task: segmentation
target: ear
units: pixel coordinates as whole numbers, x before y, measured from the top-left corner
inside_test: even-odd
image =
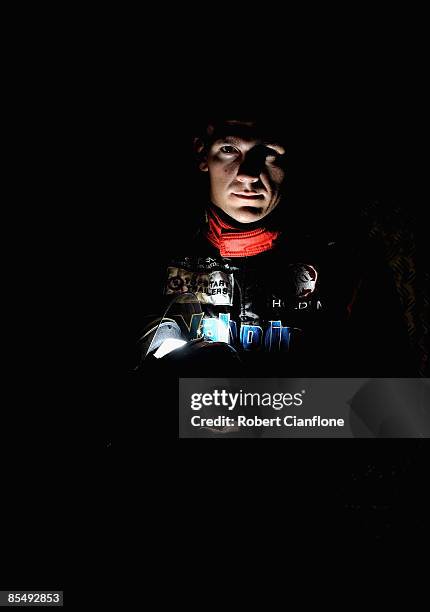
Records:
[[[196,158],[198,162],[198,166],[201,171],[206,172],[208,171],[207,156],[205,145],[204,141],[200,138],[196,137],[193,142],[193,147]]]

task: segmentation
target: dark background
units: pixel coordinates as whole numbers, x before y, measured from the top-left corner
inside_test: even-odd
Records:
[[[285,97],[275,104],[277,113],[285,107],[285,121],[289,133],[288,204],[301,214],[310,227],[328,233],[353,233],[362,211],[370,201],[380,202],[387,215],[397,209],[412,227],[419,265],[426,266],[426,246],[425,203],[428,199],[426,168],[428,160],[424,105],[418,81],[408,84],[395,79],[386,83],[383,72],[372,82],[312,83],[298,94],[294,87],[286,88]],[[323,446],[321,441],[313,441],[313,446],[277,449],[270,452],[266,449],[251,455],[249,449],[227,453],[228,460],[218,463],[220,450],[203,452],[205,467],[195,459],[196,448],[186,446],[181,471],[185,477],[183,494],[206,493],[213,504],[223,472],[232,473],[233,482],[224,485],[239,506],[241,493],[250,505],[266,495],[269,505],[294,490],[295,508],[315,509],[345,523],[351,542],[401,541],[405,515],[413,509],[413,516],[407,526],[418,541],[427,532],[426,519],[425,482],[428,469],[428,448],[423,440],[358,441]],[[146,296],[154,290],[157,276],[152,266],[187,233],[195,214],[198,192],[191,148],[192,127],[201,116],[205,103],[213,110],[210,96],[200,90],[200,80],[197,86],[184,85],[171,105],[151,115],[151,123],[144,116],[137,132],[132,130],[136,147],[125,148],[123,162],[126,179],[120,189],[125,208],[128,263],[125,273],[127,316],[124,320],[124,335],[133,340],[139,327],[139,313],[144,310]],[[271,112],[270,104],[233,95],[225,84],[225,96],[217,99],[218,108],[239,107],[251,114],[258,103],[258,112]],[[236,457],[245,452],[245,466],[235,477]],[[127,124],[124,129],[126,142],[130,134]],[[134,154],[142,146],[142,157]]]
[[[105,349],[116,372],[131,372],[130,341],[134,342],[147,295],[155,289],[157,274],[153,267],[187,230],[195,208],[193,197],[195,181],[190,144],[190,126],[205,113],[201,109],[229,107],[270,112],[273,105],[283,108],[291,135],[289,183],[291,199],[313,225],[336,230],[353,227],[364,202],[377,198],[387,210],[399,207],[412,221],[421,264],[427,261],[425,211],[428,200],[428,126],[423,68],[420,64],[425,37],[414,25],[408,28],[413,37],[411,45],[387,15],[378,23],[374,14],[362,15],[365,23],[356,36],[351,35],[352,22],[334,15],[335,37],[317,15],[306,14],[304,20],[280,19],[272,12],[241,15],[239,28],[226,13],[198,25],[181,28],[177,39],[164,30],[165,20],[157,33],[156,46],[151,43],[141,62],[140,35],[128,37],[125,60],[116,66],[114,79],[109,69],[101,108],[108,108],[106,124],[113,115],[120,117],[113,130],[99,129],[107,163],[100,168],[99,184],[105,186],[96,228],[107,239],[100,258],[109,280],[114,274],[119,280],[110,318],[110,340],[113,320],[118,341]],[[348,440],[338,446],[318,439],[309,444],[256,447],[208,447],[181,440],[179,458],[153,475],[154,461],[145,472],[151,487],[154,508],[168,508],[162,531],[171,532],[171,507],[178,511],[172,532],[179,533],[180,551],[191,549],[204,560],[216,549],[248,555],[259,571],[263,557],[255,557],[255,550],[266,543],[278,545],[288,558],[291,542],[305,542],[303,554],[311,556],[315,548],[306,546],[308,539],[320,529],[330,543],[340,538],[353,556],[360,544],[422,542],[428,537],[426,487],[429,466],[427,440]],[[125,419],[123,446],[128,448],[127,457],[139,455],[154,437],[158,460],[165,430],[177,438],[175,401],[165,403],[141,430],[135,427],[134,414],[141,414],[151,402],[140,394],[131,398],[132,409]],[[111,426],[112,436],[124,419],[114,411]],[[280,533],[276,526],[287,523],[291,527]],[[167,494],[168,506],[158,500]],[[352,23],[360,25],[358,12]]]
[[[106,531],[99,547],[100,516],[111,515],[116,495],[109,477],[115,466],[108,441],[118,437],[129,491],[144,477],[151,508],[156,508],[159,493],[173,477],[174,466],[162,473],[154,458],[142,464],[142,455],[154,439],[161,445],[171,430],[176,438],[176,405],[142,429],[136,426],[149,398],[128,397],[132,351],[148,292],[158,291],[156,264],[188,229],[196,207],[190,128],[206,107],[223,106],[271,112],[272,105],[283,107],[290,134],[289,192],[295,210],[303,210],[308,221],[318,227],[341,229],[351,226],[364,201],[375,198],[393,207],[399,205],[411,217],[422,262],[427,238],[423,209],[428,201],[428,129],[422,77],[415,65],[402,59],[341,66],[317,61],[317,53],[298,70],[304,47],[273,76],[246,55],[231,62],[223,51],[213,64],[201,50],[210,36],[204,28],[191,37],[191,53],[175,62],[177,46],[171,49],[167,65],[161,62],[162,38],[149,50],[139,48],[143,32],[127,34],[124,46],[109,29],[109,43],[84,56],[76,69],[76,36],[71,38],[72,57],[58,59],[58,43],[34,46],[25,53],[14,77],[25,90],[11,89],[18,115],[12,120],[15,147],[8,155],[17,166],[14,195],[4,208],[6,312],[3,319],[4,369],[2,435],[2,561],[0,584],[11,587],[79,588],[83,575],[101,567],[92,557],[94,547],[114,564],[115,558],[109,548],[111,534]],[[292,501],[289,506],[309,508],[347,518],[350,532],[371,539],[392,537],[410,509],[415,537],[420,538],[428,507],[424,498],[428,469],[427,441],[347,441],[346,445],[322,445],[322,441],[270,451],[227,453],[222,463],[218,447],[210,458],[205,451],[184,453],[180,461],[181,497],[192,506],[193,496],[209,499],[208,508],[221,509],[222,492],[234,490],[232,500],[246,516],[258,499],[275,505],[286,493]],[[89,356],[91,391],[80,380]],[[100,513],[90,509],[95,495]]]

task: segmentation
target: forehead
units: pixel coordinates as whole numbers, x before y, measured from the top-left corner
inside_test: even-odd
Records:
[[[212,142],[222,139],[232,138],[249,142],[257,141],[267,144],[274,144],[285,145],[285,139],[279,127],[255,121],[228,120],[220,123],[213,124],[209,124],[207,130]]]

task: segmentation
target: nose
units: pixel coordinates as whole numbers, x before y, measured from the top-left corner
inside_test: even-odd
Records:
[[[248,153],[243,160],[238,170],[237,176],[237,180],[241,183],[254,183],[258,182],[261,170],[261,162],[257,155]]]
[[[244,162],[239,168],[237,176],[237,180],[242,183],[256,183],[259,179],[259,174],[257,168],[254,166],[249,165],[251,164]]]
[[[258,182],[259,178],[258,176],[253,176],[250,172],[246,173],[241,171],[240,170],[237,176],[237,180],[242,183],[254,183]]]

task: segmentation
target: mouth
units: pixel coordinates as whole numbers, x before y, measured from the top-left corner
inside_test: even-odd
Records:
[[[255,200],[264,200],[264,196],[263,194],[246,192],[248,193],[242,192],[232,192],[232,195],[239,199],[250,201]]]

